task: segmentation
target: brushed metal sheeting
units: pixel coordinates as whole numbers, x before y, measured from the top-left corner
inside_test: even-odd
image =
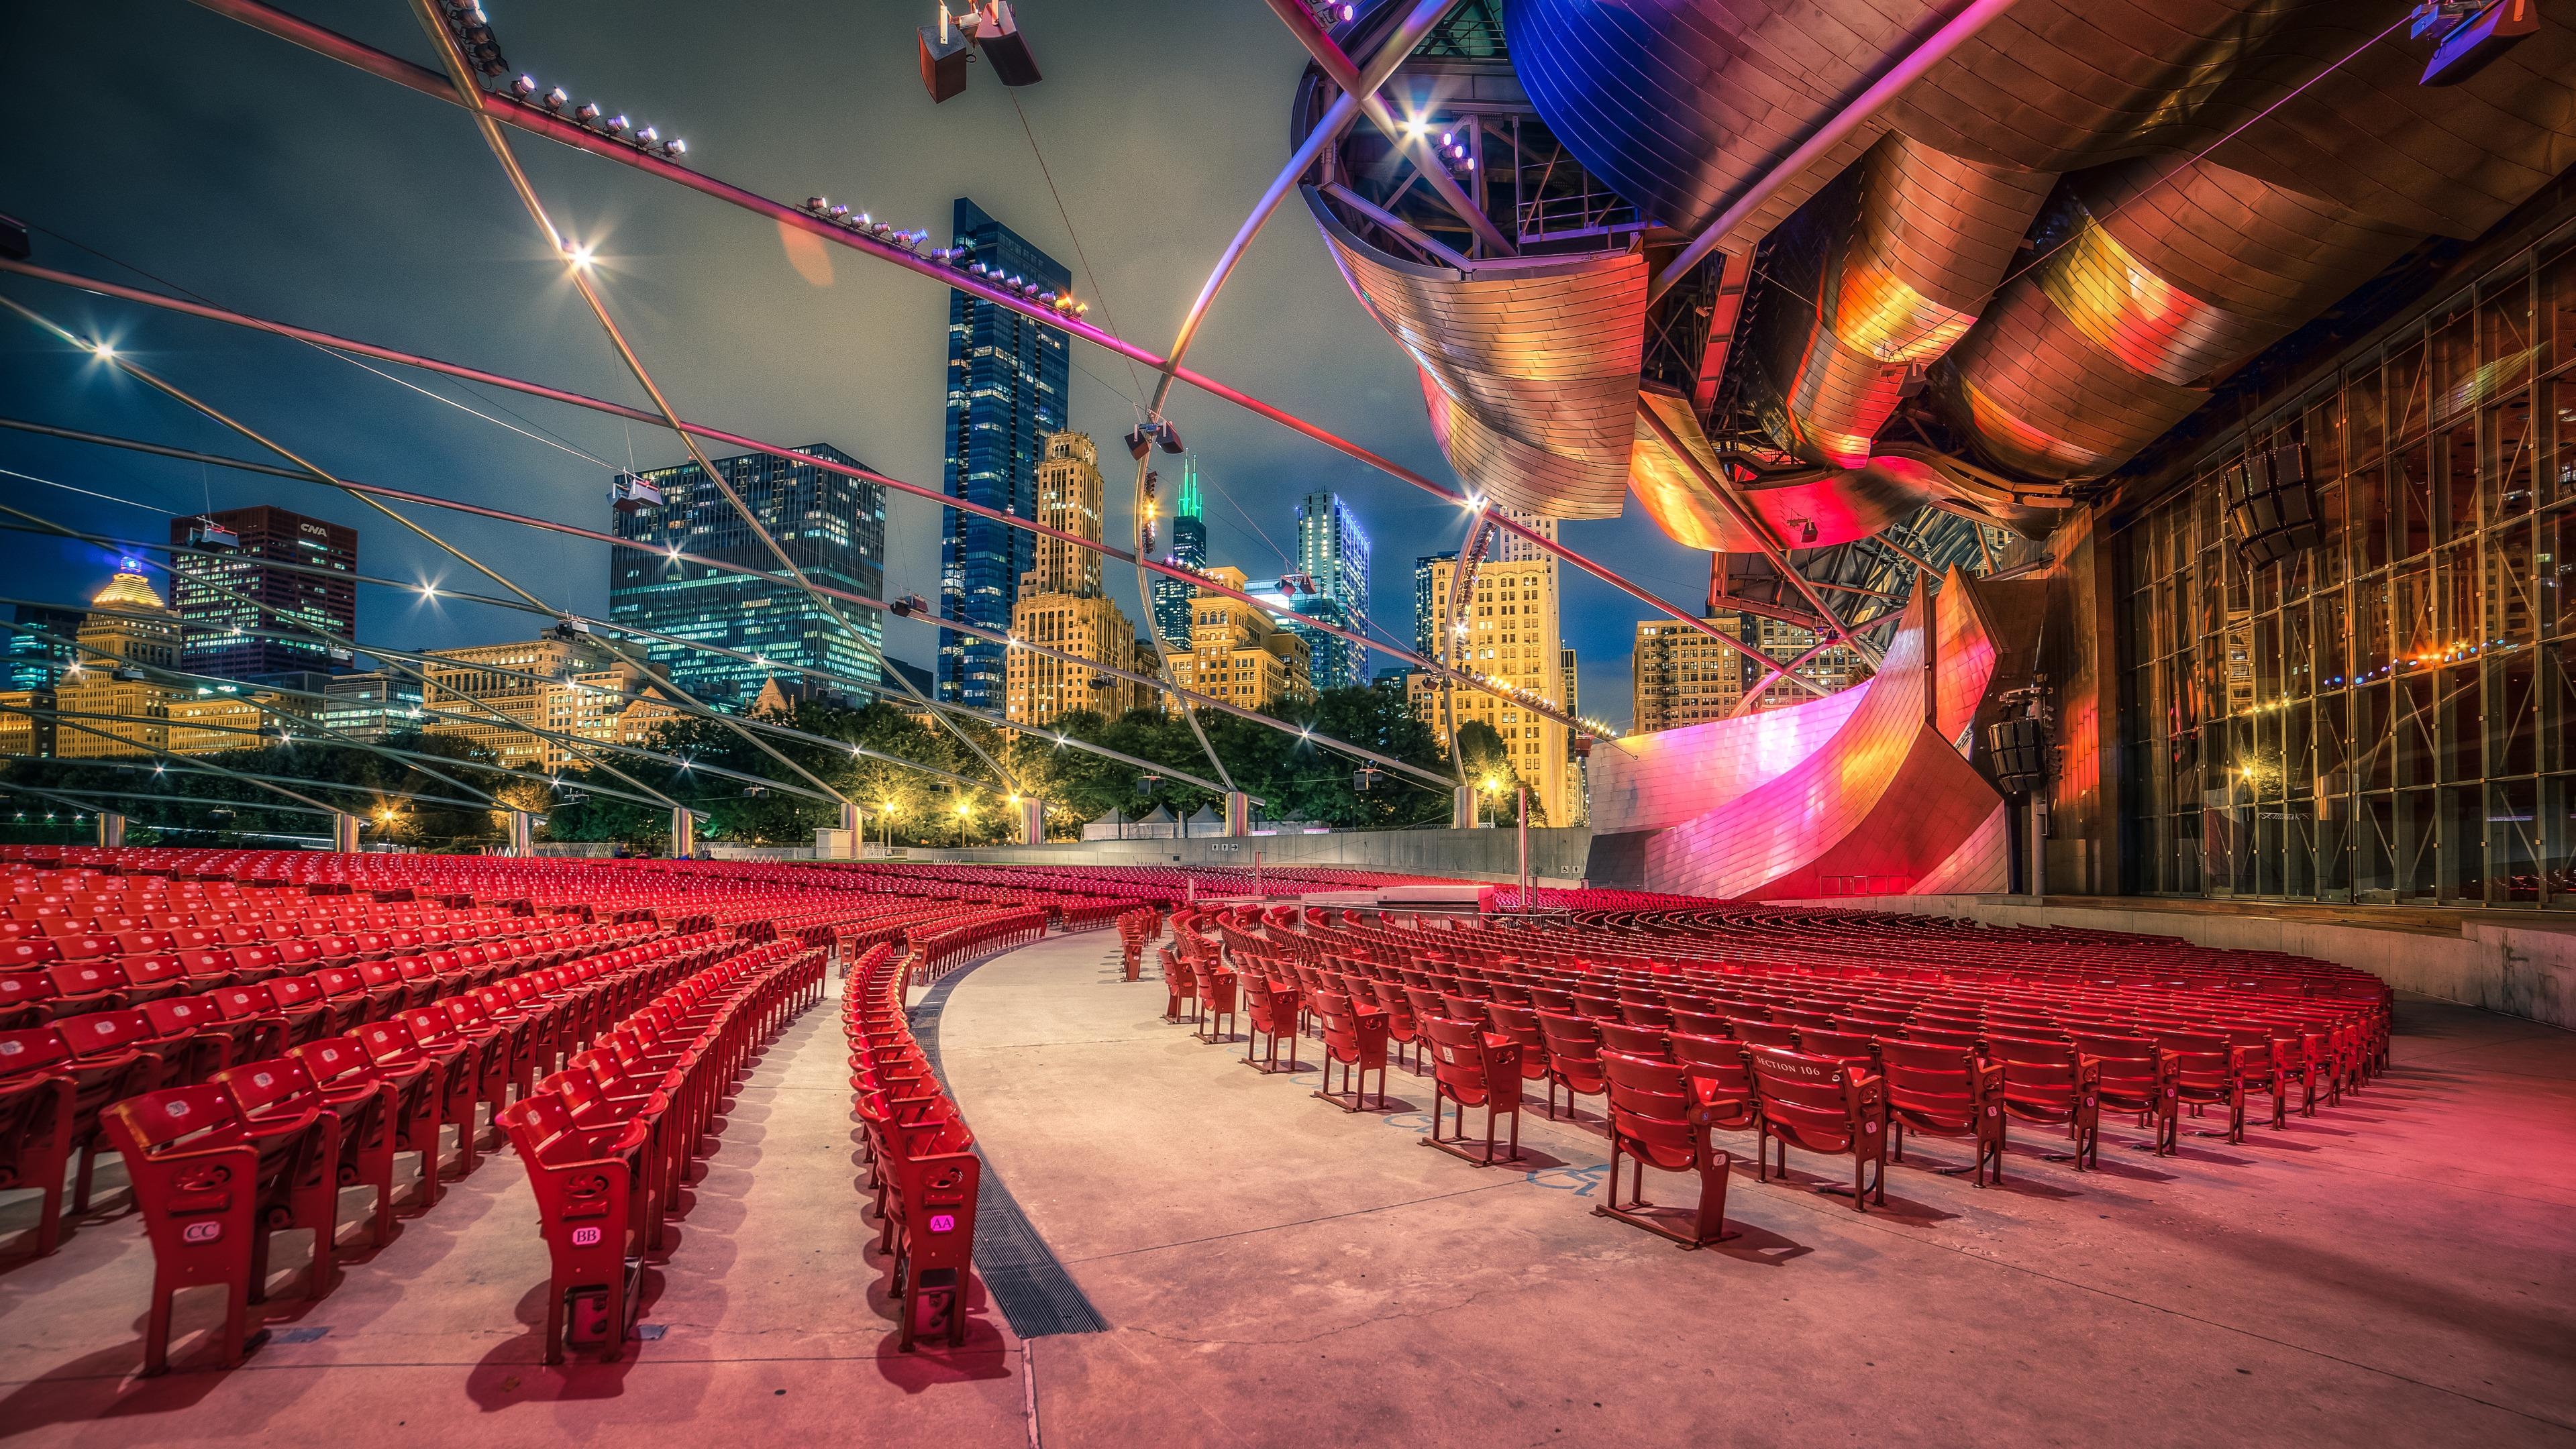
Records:
[[[2205,161],[2158,158],[2130,164],[2103,187],[2097,212],[2078,211],[2070,239],[2012,285],[1952,355],[1952,418],[1975,434],[1988,455],[2010,469],[2044,479],[2097,474],[2115,466],[2200,405],[2206,388],[2405,251],[2416,235]]]
[[[1902,135],[1891,135],[1872,149],[1861,172],[1859,221],[1839,274],[1832,329],[1846,344],[1897,360],[1921,360],[1945,350],[1982,306],[2014,257],[2020,242],[2057,179],[2053,174],[1991,164],[1947,153]]]
[[[1818,531],[1814,543],[1796,543],[1797,548],[1820,548],[1867,539],[1905,519],[1927,503],[1941,503],[1950,491],[1927,468],[1909,467],[1824,470],[1740,489],[1747,506],[1770,526],[1775,540],[1791,537],[1793,524],[1812,523]],[[1761,548],[1705,488],[1694,471],[1677,459],[1640,417],[1637,423],[1630,483],[1644,509],[1677,543],[1718,552],[1755,553]],[[1640,397],[1713,474],[1722,468],[1686,398],[1649,390]]]
[[[1867,461],[1873,439],[1895,409],[1909,366],[1938,359],[1964,334],[2017,251],[2017,246],[2056,178],[1949,155],[1894,133],[1876,144],[1860,165],[1856,221],[1828,267],[1815,322],[1788,388],[1787,411],[1814,454],[1845,468]]]
[[[1380,252],[1342,225],[1312,186],[1302,190],[1346,280],[1368,309],[1420,366],[1434,434],[1462,479],[1475,491],[1503,504],[1562,519],[1617,517],[1628,478],[1643,345],[1648,269],[1643,255],[1624,251],[1542,263],[1493,264],[1468,273],[1405,262]]]
[[[2286,188],[2299,190],[2411,230],[2466,238],[2483,233],[2576,161],[2576,29],[2564,5],[2543,7],[2540,29],[2463,84],[2429,89],[2418,84],[2427,47],[2397,37],[2373,47],[2212,152],[2211,160]]]
[[[2064,173],[2154,151],[2190,151],[2213,141],[2354,48],[2410,8],[2407,0],[2021,0],[1912,86],[1893,112],[1894,128],[1949,153],[2036,171]]]
[[[1701,231],[1741,192],[1863,89],[1888,62],[1940,26],[1951,6],[1900,0],[1505,0],[1501,14],[1512,61],[1533,106],[1574,156],[1657,222],[1692,234]],[[1738,233],[1760,237],[1868,148],[1884,127],[1868,125],[1764,206]]]
[[[1935,709],[1926,684],[1937,675],[1941,692],[1967,690],[1968,708],[1982,698],[1995,656],[1976,629],[1936,624],[1929,595],[1918,590],[1880,671],[1867,682],[1822,701],[1630,739],[1594,759],[1592,805],[1595,834],[1654,831],[1644,842],[1646,888],[1738,897],[1815,894],[1822,875],[1906,876],[1917,889],[1990,878],[1999,859],[2000,839],[1989,827],[2002,801],[1930,723]],[[1937,669],[1925,669],[1927,637],[1938,637]],[[1953,569],[1943,592],[1976,587]]]

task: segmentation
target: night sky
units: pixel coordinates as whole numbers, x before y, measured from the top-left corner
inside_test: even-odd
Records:
[[[687,141],[694,166],[790,203],[818,193],[945,241],[951,199],[963,193],[1071,266],[1094,321],[1161,353],[1212,262],[1285,156],[1286,110],[1303,56],[1263,6],[1158,0],[1027,0],[1016,8],[1048,79],[1014,93],[978,65],[967,94],[935,107],[919,87],[912,36],[930,4],[796,0],[720,6],[663,0],[486,0],[510,65]],[[462,112],[175,0],[9,5],[0,21],[1,209],[32,224],[41,265],[200,295],[228,307],[646,406]],[[635,171],[511,132],[559,226],[598,248],[610,307],[682,415],[781,443],[830,442],[893,477],[939,485],[946,289],[840,247],[793,258],[773,223]],[[339,475],[606,529],[608,472],[685,461],[668,432],[416,373],[405,379],[499,420],[489,422],[300,344],[0,276],[0,292],[120,351]],[[1260,238],[1192,349],[1191,364],[1446,482],[1453,477],[1430,438],[1411,364],[1346,290],[1303,208],[1291,200]],[[1349,498],[1374,542],[1374,619],[1409,644],[1412,559],[1458,545],[1458,511],[1265,421],[1183,388],[1169,411],[1200,458],[1213,560],[1267,577],[1293,552],[1296,498],[1319,487]],[[366,573],[464,586],[482,580],[353,499],[324,488],[0,430],[0,498],[82,530],[166,540],[168,515],[267,502],[358,527]],[[268,462],[258,448],[11,317],[0,318],[0,414]],[[422,520],[551,602],[605,615],[606,547],[450,514]],[[1565,616],[1587,714],[1625,723],[1635,603],[1568,570]],[[359,594],[362,640],[423,649],[530,635],[532,617],[370,587]],[[1632,505],[1628,519],[1568,526],[1567,539],[1687,608],[1705,591],[1706,556],[1671,545]],[[76,603],[105,581],[113,551],[0,532],[7,599]],[[1071,415],[1113,454],[1151,377],[1077,341]],[[290,0],[285,9],[426,65],[433,54],[403,0]],[[888,589],[936,597],[936,504],[889,495]],[[933,630],[888,619],[892,652],[926,664]],[[1129,536],[1119,472],[1109,536]]]

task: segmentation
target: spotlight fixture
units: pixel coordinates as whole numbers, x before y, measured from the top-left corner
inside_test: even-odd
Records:
[[[568,93],[559,86],[548,91],[543,99],[543,103],[549,110],[560,110],[569,100]]]

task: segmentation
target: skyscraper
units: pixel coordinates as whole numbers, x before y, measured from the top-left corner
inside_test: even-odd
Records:
[[[1182,478],[1170,519],[1170,548],[1163,561],[1198,571],[1207,567],[1207,535],[1203,517],[1202,495],[1194,455],[1184,458]],[[1157,573],[1150,583],[1154,628],[1168,650],[1187,651],[1191,646],[1192,602],[1197,592],[1193,584]]]
[[[305,632],[314,627],[350,639],[356,627],[357,532],[268,505],[171,520],[170,543],[189,546],[193,534],[210,522],[237,535],[237,546],[218,556],[173,552],[171,607],[186,627],[181,667],[191,671],[244,680],[297,671],[334,671],[354,667],[349,650]]]
[[[960,290],[952,290],[948,330],[943,485],[948,495],[1024,518],[1033,516],[1044,437],[1065,427],[1069,364],[1064,333]],[[1021,578],[1034,562],[1033,534],[949,509],[944,513],[940,615],[999,631],[1008,629]],[[954,244],[971,248],[972,261],[1059,294],[1070,289],[1071,275],[1062,265],[961,196],[954,204]],[[943,629],[939,640],[938,698],[999,712],[1005,705],[1007,677],[1004,645]]]
[[[749,661],[675,643],[646,643],[643,653],[679,687],[715,705],[747,708],[779,666],[819,669],[866,683],[883,682],[872,655],[793,582],[734,573],[670,557],[675,550],[774,574],[777,561],[738,511],[693,462],[638,475],[660,491],[662,502],[622,508],[614,516],[614,532],[636,545],[611,549],[609,618],[618,624],[750,654]],[[883,487],[788,458],[749,454],[711,460],[801,571],[816,584],[872,598],[883,596]],[[837,611],[874,644],[883,641],[880,611],[841,601]],[[819,442],[793,450],[800,454],[863,467],[845,453]],[[835,692],[828,682],[810,681],[821,693]]]
[[[1286,631],[1306,642],[1310,684],[1315,692],[1364,683],[1365,651],[1355,643],[1307,623],[1278,621]],[[1273,579],[1246,584],[1245,591],[1298,617],[1343,629],[1354,627],[1341,602],[1322,591],[1320,581],[1299,573],[1288,573]]]
[[[1416,637],[1425,640],[1419,652],[1510,690],[1520,691],[1564,712],[1572,709],[1568,656],[1560,632],[1557,559],[1514,535],[1491,538],[1481,560],[1470,558],[1466,580],[1456,585],[1458,613],[1445,619],[1459,563],[1455,554],[1418,560]],[[1580,776],[1573,769],[1567,728],[1504,697],[1463,686],[1444,690],[1426,670],[1410,676],[1412,708],[1446,744],[1451,727],[1479,721],[1494,728],[1516,773],[1537,793],[1550,825],[1563,825],[1581,816]],[[1554,520],[1511,509],[1510,518],[1553,540],[1558,529]]]
[[[1446,607],[1445,576],[1438,572],[1439,566],[1456,560],[1456,551],[1417,557],[1414,573],[1414,653],[1430,659],[1439,648],[1439,616]]]
[[[1011,615],[1011,634],[1016,640],[1075,657],[1064,660],[1031,648],[1009,649],[1006,658],[1006,715],[1015,721],[1046,725],[1073,711],[1089,711],[1110,720],[1151,702],[1152,691],[1098,666],[1134,673],[1153,668],[1152,646],[1139,638],[1121,610],[1103,592],[1100,554],[1059,539],[1038,537],[1033,568],[1023,577]],[[1081,538],[1101,540],[1105,486],[1094,441],[1080,432],[1062,431],[1045,438],[1045,457],[1038,470],[1037,522]]]
[[[1298,557],[1301,571],[1313,580],[1318,593],[1338,606],[1340,617],[1330,621],[1365,635],[1369,618],[1370,542],[1350,508],[1329,490],[1306,494],[1298,510]],[[1316,635],[1318,689],[1365,683],[1366,651],[1343,640],[1330,640],[1331,650],[1320,647],[1330,636]]]
[[[0,657],[0,691],[51,690],[55,685],[59,667],[75,658],[75,646],[69,642],[57,643],[38,637],[38,632],[66,642],[76,639],[85,616],[77,610],[22,604],[15,607],[14,620],[23,630],[10,633]]]

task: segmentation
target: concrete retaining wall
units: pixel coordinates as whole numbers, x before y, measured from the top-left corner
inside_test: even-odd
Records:
[[[2576,1029],[2576,932],[2464,921],[2457,936],[2243,914],[2048,906],[1991,895],[1848,898],[1795,903],[1898,913],[1939,915],[2007,926],[2056,926],[2177,937],[2208,947],[2282,951],[2330,961],[2372,973],[2393,987],[2563,1028]]]

